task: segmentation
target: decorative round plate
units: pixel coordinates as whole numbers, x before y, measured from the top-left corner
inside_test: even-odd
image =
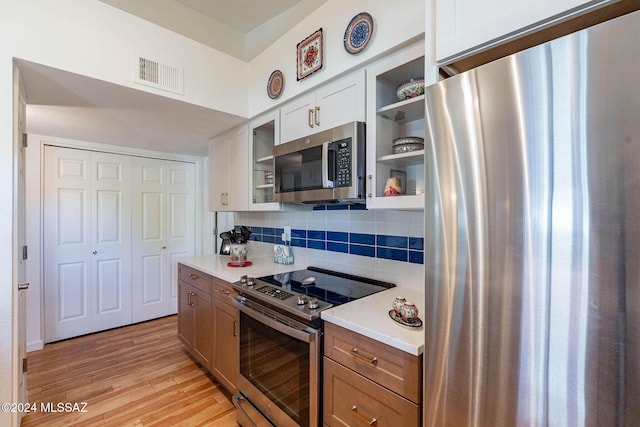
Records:
[[[351,54],[356,54],[363,50],[367,45],[371,38],[373,33],[373,18],[369,13],[363,12],[353,17],[345,30],[344,39],[344,46],[346,51]]]
[[[230,267],[243,267],[250,266],[252,265],[252,261],[246,261],[242,262],[229,262],[226,264]]]
[[[402,318],[401,316],[395,314],[395,312],[392,308],[392,310],[389,310],[388,314],[390,318],[399,323],[405,326],[417,328],[421,327],[423,324],[422,320],[420,318],[416,318],[416,321],[412,323],[405,322]]]
[[[276,99],[281,95],[284,85],[284,80],[282,72],[278,70],[273,71],[268,80],[267,89],[268,96],[272,99]]]

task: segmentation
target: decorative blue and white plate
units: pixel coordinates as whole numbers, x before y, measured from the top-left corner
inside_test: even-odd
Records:
[[[369,13],[363,12],[353,17],[346,28],[344,36],[344,46],[346,51],[352,55],[360,52],[365,48],[372,37],[373,33],[373,18]]]

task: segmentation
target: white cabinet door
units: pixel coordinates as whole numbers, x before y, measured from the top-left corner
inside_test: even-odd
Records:
[[[215,139],[209,146],[209,210],[219,212],[248,211],[249,193],[249,176],[248,125],[244,125]]]
[[[284,105],[281,109],[281,143],[300,138],[353,121],[365,121],[365,70],[360,70],[322,86],[314,92],[297,98]]]
[[[283,143],[314,133],[314,129],[315,125],[313,116],[315,111],[316,103],[316,93],[311,93],[297,98],[284,105],[281,109],[281,142]]]
[[[522,0],[518,1],[506,0],[492,0],[481,2],[470,0],[436,0],[436,57],[439,62],[447,62],[447,58],[459,56],[465,52],[481,46],[514,32],[519,32],[537,24],[543,23],[558,15],[571,13],[572,9],[588,7],[613,2],[604,0],[595,1],[575,0]]]
[[[133,158],[133,198],[136,202],[132,210],[133,226],[133,235],[132,256],[133,260],[132,279],[132,301],[133,321],[138,322],[175,313],[177,309],[177,257],[194,255],[195,205],[194,183],[195,165],[190,163],[144,158]]]
[[[318,89],[316,99],[317,109],[314,119],[314,123],[322,129],[329,129],[344,124],[355,121],[365,121],[365,70],[360,71],[350,74]]]
[[[209,200],[209,211],[226,211],[225,200],[225,196],[228,189],[228,150],[228,146],[226,140],[219,140],[221,141],[212,142],[209,147]]]
[[[47,146],[45,150],[44,193],[44,253],[45,343],[131,323],[131,204],[129,184],[130,159],[125,156]]]

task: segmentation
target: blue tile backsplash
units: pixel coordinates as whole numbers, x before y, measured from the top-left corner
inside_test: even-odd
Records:
[[[291,229],[292,238],[291,246],[364,256],[420,264],[424,264],[424,239],[420,237],[413,237],[377,234],[357,233],[338,231]],[[281,237],[284,232],[283,228],[248,226],[252,232],[251,239],[255,241],[277,244],[284,243]]]

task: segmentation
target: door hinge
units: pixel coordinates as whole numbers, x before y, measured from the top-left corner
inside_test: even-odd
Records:
[[[27,148],[28,146],[28,136],[25,132],[24,134],[23,132],[22,141],[23,148]]]
[[[28,258],[28,246],[26,245],[25,244],[22,248],[22,258],[23,260],[27,260]]]

